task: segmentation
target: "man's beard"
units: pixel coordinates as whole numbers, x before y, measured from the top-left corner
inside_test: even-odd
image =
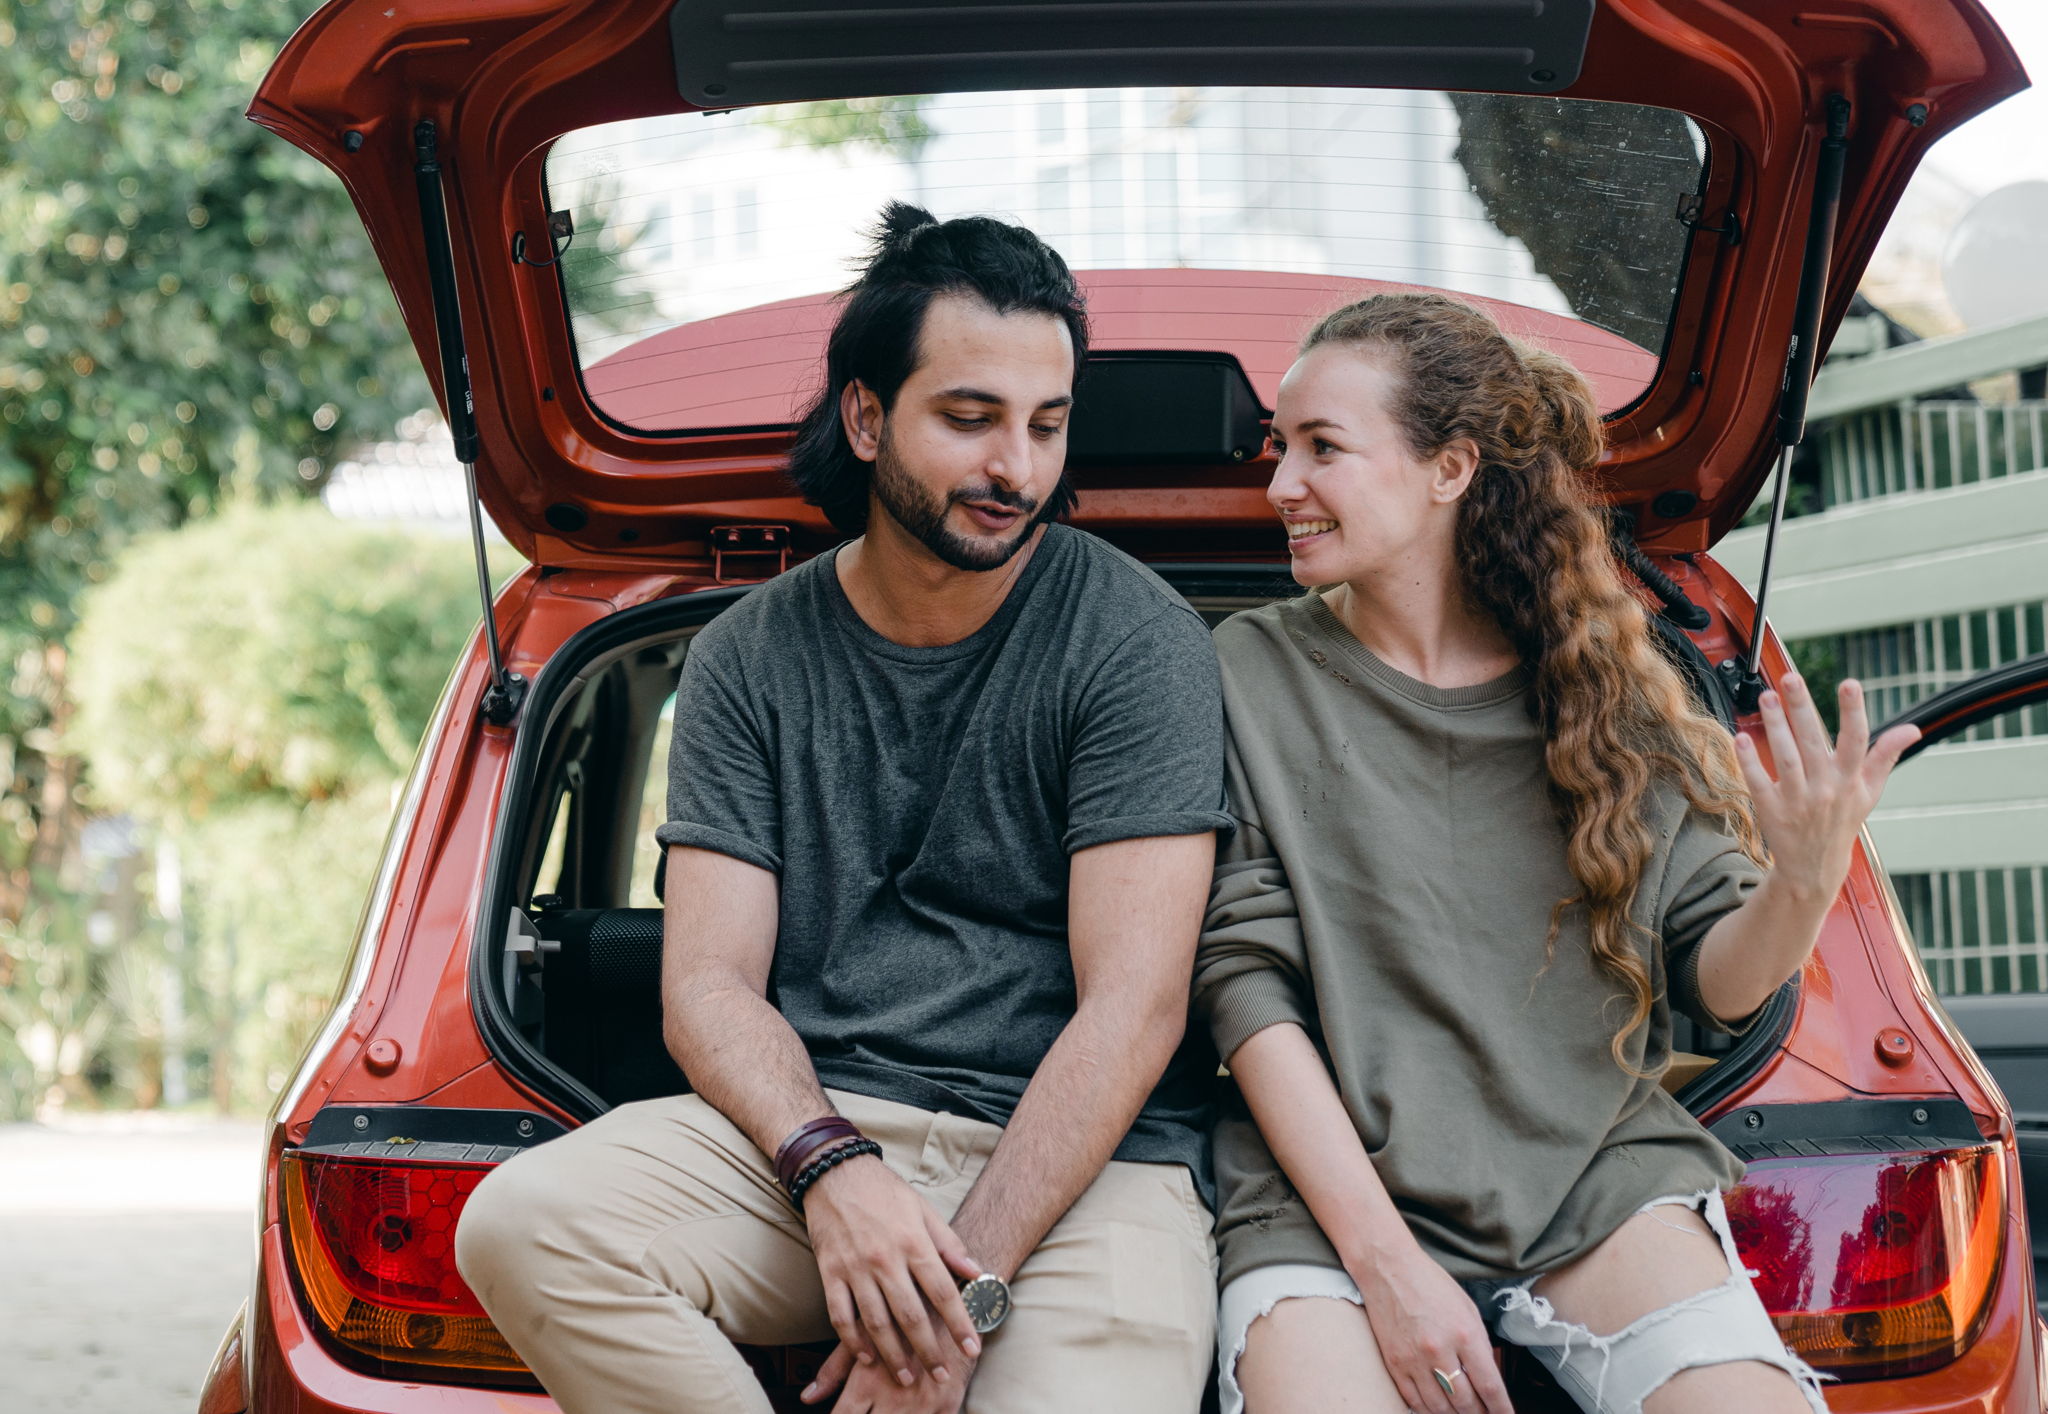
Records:
[[[885,428],[878,448],[873,483],[874,492],[884,511],[914,538],[945,563],[957,569],[980,572],[1000,568],[1018,553],[1036,528],[1050,520],[1060,503],[1059,496],[1050,497],[1043,506],[1035,499],[989,484],[954,489],[943,498],[935,496],[904,469]],[[964,536],[949,529],[945,522],[953,504],[964,501],[985,502],[1020,512],[1028,518],[1011,538],[1002,541],[990,536]]]

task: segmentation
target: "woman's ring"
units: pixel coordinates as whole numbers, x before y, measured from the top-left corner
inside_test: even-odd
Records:
[[[1463,1374],[1462,1367],[1449,1372],[1433,1368],[1431,1373],[1447,1398],[1454,1397],[1454,1381]]]

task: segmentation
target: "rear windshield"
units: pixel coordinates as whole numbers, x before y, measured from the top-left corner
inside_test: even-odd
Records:
[[[847,284],[881,204],[901,197],[944,217],[987,213],[1030,225],[1080,271],[1098,312],[1135,278],[1088,272],[1218,272],[1155,282],[1154,306],[1181,289],[1211,320],[1216,347],[1239,354],[1270,406],[1272,373],[1314,316],[1382,283],[1433,287],[1485,300],[1517,332],[1550,344],[1589,373],[1606,412],[1632,403],[1655,377],[1689,236],[1676,210],[1704,181],[1706,142],[1684,115],[1652,107],[1551,98],[1382,90],[1211,87],[977,93],[782,105],[644,119],[580,130],[557,140],[545,165],[550,204],[573,228],[559,265],[587,394],[599,412],[636,431],[673,432],[793,422],[815,381],[833,293]],[[1257,272],[1281,276],[1262,306]]]

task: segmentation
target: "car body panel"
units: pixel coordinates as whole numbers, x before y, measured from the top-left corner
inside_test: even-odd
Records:
[[[1094,326],[1091,351],[1195,351],[1227,354],[1236,359],[1266,409],[1271,409],[1302,332],[1323,312],[1375,292],[1414,288],[1375,280],[1284,273],[1188,268],[1084,271],[1079,277]],[[584,368],[586,386],[621,421],[633,422],[642,408],[717,407],[720,418],[734,425],[791,424],[800,418],[837,305],[835,297],[822,295],[778,302],[675,326]],[[1600,406],[1620,406],[1654,374],[1657,358],[1621,337],[1581,321],[1501,300],[1467,295],[1514,335],[1557,352],[1588,377]],[[725,349],[747,344],[744,367],[733,368]]]
[[[541,166],[552,139],[582,126],[681,110],[667,31],[670,0],[416,0],[399,9],[377,0],[331,0],[293,36],[258,93],[249,114],[331,166],[356,200],[430,376],[441,369],[419,223],[411,132],[421,118],[440,124],[459,298],[481,440],[478,477],[483,503],[522,554],[549,565],[702,560],[708,527],[744,506],[752,518],[793,524],[803,519],[777,472],[784,431],[665,438],[627,432],[598,415],[582,391],[556,271],[512,262],[512,235],[547,230]],[[1822,333],[1832,329],[1917,158],[1941,134],[2025,83],[2012,51],[1976,0],[1845,0],[1820,10],[1801,0],[1608,0],[1596,9],[1582,73],[1565,95],[1670,106],[1693,115],[1714,145],[1703,210],[1736,214],[1741,242],[1696,235],[1659,379],[1634,408],[1612,420],[1607,479],[1613,497],[1637,511],[1642,539],[1672,549],[1702,549],[1739,517],[1766,471],[1807,226],[1822,97],[1840,91],[1856,105]],[[1200,496],[1229,473],[1191,469],[1179,482],[1185,513],[1221,535],[1253,536],[1266,527],[1263,509],[1240,495]],[[1673,518],[1656,517],[1650,503],[1665,490],[1692,491],[1700,503]],[[548,530],[547,508],[567,501],[585,516],[573,535]],[[1121,489],[1114,474],[1085,479],[1083,490]],[[1103,334],[1119,338],[1117,313],[1104,310]]]

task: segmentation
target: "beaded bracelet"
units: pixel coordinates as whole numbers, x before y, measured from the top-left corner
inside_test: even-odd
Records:
[[[827,1172],[838,1165],[853,1158],[868,1155],[882,1157],[881,1147],[872,1139],[862,1138],[856,1141],[836,1147],[814,1160],[800,1172],[789,1186],[790,1197],[795,1206],[801,1211],[806,1191]]]

